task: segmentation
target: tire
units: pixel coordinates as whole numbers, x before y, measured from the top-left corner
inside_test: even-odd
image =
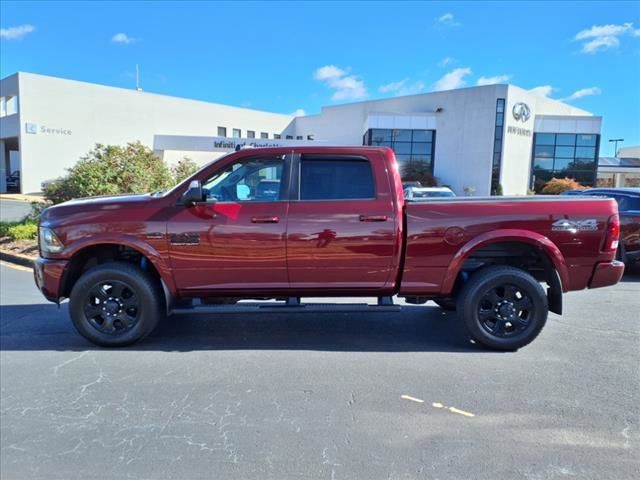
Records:
[[[533,341],[545,325],[548,314],[548,303],[546,294],[538,281],[525,271],[510,266],[491,266],[476,272],[464,286],[458,298],[457,311],[462,317],[469,333],[476,342],[488,348],[499,350],[517,350]]]
[[[434,300],[434,304],[435,303],[441,308],[445,311],[455,311],[457,307],[457,303],[456,303],[455,299],[440,299],[438,300]]]
[[[150,334],[164,315],[163,308],[164,303],[163,294],[157,281],[148,273],[129,263],[121,262],[109,262],[90,269],[79,278],[71,292],[69,309],[72,322],[79,333],[94,344],[105,347],[121,347],[133,344]]]

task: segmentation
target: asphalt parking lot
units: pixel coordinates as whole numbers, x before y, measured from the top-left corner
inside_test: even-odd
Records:
[[[46,303],[33,285],[31,272],[0,265],[0,384],[1,388],[0,475],[3,479],[214,479],[230,478],[283,479],[287,478],[332,479],[633,479],[640,470],[640,274],[629,275],[616,287],[567,294],[564,317],[552,315],[537,341],[518,352],[499,353],[482,350],[471,344],[454,316],[432,305],[406,308],[399,312],[222,315],[219,319],[183,316],[168,319],[147,341],[125,350],[95,349],[74,332],[65,308]]]

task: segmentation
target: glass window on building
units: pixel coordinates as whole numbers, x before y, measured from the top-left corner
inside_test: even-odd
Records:
[[[572,178],[585,186],[594,186],[596,179],[598,156],[599,135],[593,134],[551,133],[535,133],[533,141],[531,184],[536,192],[540,191],[546,182],[553,178]],[[599,184],[607,185],[613,181],[609,178],[597,178]]]
[[[274,134],[273,137],[275,139],[281,139],[281,135],[279,134]]]
[[[505,98],[496,98],[496,109],[494,135],[493,157],[492,162],[491,189],[491,195],[496,195],[501,194],[500,178],[501,170],[502,147],[504,124],[504,120]]]
[[[261,132],[260,137],[262,139],[268,139],[269,137],[268,133],[266,132]]]
[[[291,135],[286,135],[286,139],[291,140],[293,139],[293,136]]]
[[[255,131],[248,130],[247,133],[247,138],[255,138]]]
[[[298,135],[297,137],[296,135],[296,140],[303,140],[303,136],[302,135]]]
[[[235,127],[232,131],[232,137],[235,138],[241,138],[241,129],[237,129]]]
[[[221,137],[227,137],[227,131],[226,127],[217,127],[218,136]]]
[[[393,149],[401,169],[406,165],[415,162],[423,163],[429,173],[433,174],[433,168],[435,141],[435,130],[413,129],[370,129],[363,135],[363,145],[388,147]]]

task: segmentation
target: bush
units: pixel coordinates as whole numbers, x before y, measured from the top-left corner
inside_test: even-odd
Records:
[[[98,144],[73,167],[69,169],[67,176],[52,182],[45,190],[45,198],[55,204],[75,198],[103,195],[110,195],[126,193],[143,193],[167,189],[173,185],[171,174],[165,163],[150,150],[139,142],[128,144],[124,147]]]
[[[15,222],[1,221],[0,224],[0,237],[4,237],[9,236],[9,230],[12,226],[13,227],[19,223],[20,222]]]
[[[37,223],[33,222],[25,222],[23,223],[18,223],[8,227],[7,230],[7,235],[13,240],[20,240],[37,239]]]
[[[402,181],[406,182],[411,181],[419,181],[423,187],[434,187],[438,185],[437,179],[433,176],[427,163],[420,161],[410,160],[402,165],[401,172]]]
[[[564,179],[556,178],[555,177],[545,183],[540,193],[546,194],[557,195],[565,191],[570,190],[583,189],[584,187],[574,179],[566,177]]]
[[[195,173],[199,168],[197,164],[194,161],[187,157],[185,157],[172,167],[171,171],[175,185],[181,182]]]

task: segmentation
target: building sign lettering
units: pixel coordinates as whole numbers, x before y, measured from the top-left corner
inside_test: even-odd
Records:
[[[38,134],[53,135],[68,136],[72,135],[72,130],[65,128],[54,128],[44,125],[38,125],[34,123],[27,122],[25,125],[25,130],[27,134]]]
[[[532,136],[532,132],[531,130],[519,127],[511,126],[507,126],[507,133],[512,134],[520,136],[530,137]]]

